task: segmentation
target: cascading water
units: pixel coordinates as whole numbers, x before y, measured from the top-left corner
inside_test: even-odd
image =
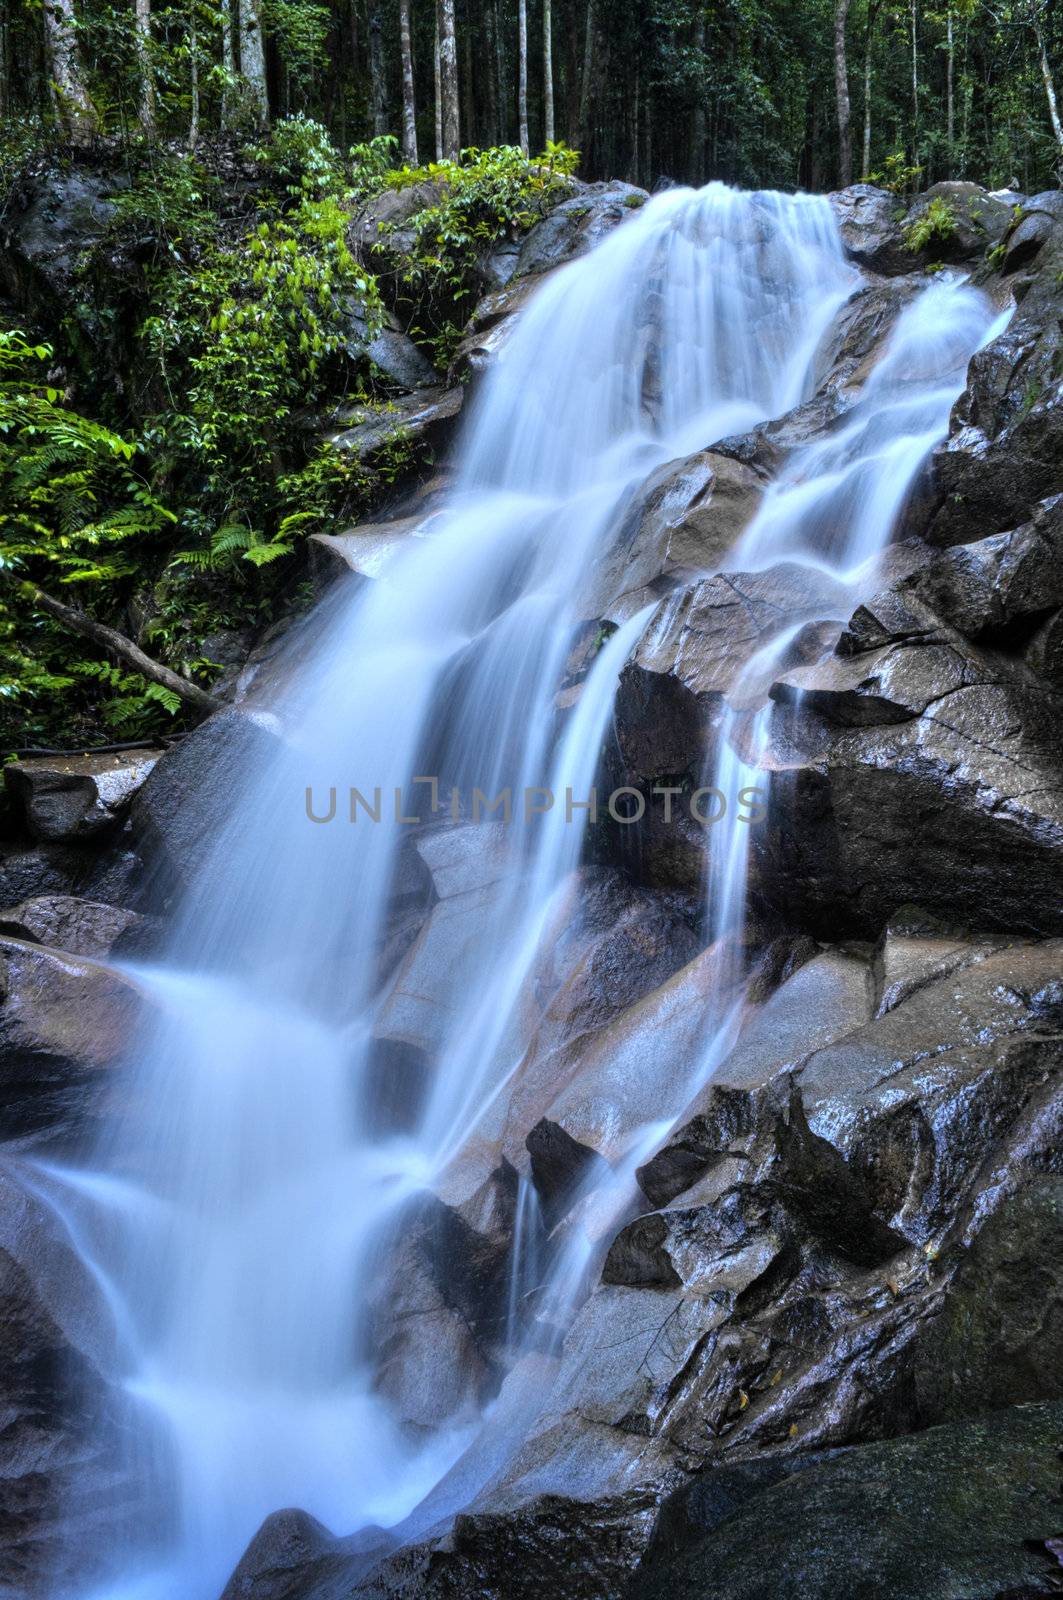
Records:
[[[377,1393],[360,1313],[379,1242],[411,1199],[435,1180],[506,1091],[524,1050],[521,992],[580,855],[582,812],[562,814],[564,791],[583,797],[592,786],[618,675],[647,618],[631,617],[595,656],[576,707],[560,725],[556,695],[581,624],[595,620],[583,598],[635,489],[661,464],[782,413],[807,396],[816,349],[855,285],[825,199],[741,194],[716,185],[658,196],[586,258],[553,275],[532,300],[478,402],[448,507],[400,549],[382,576],[338,606],[273,711],[277,732],[185,899],[167,965],[135,973],[154,1014],[131,1074],[129,1113],[87,1173],[40,1173],[113,1304],[144,1490],[123,1546],[112,1544],[95,1592],[156,1600],[213,1600],[264,1515],[297,1504],[339,1531],[401,1521],[465,1450],[481,1464],[433,1502],[436,1514],[473,1492],[496,1459],[465,1412],[427,1441],[411,1442]],[[850,422],[785,472],[730,566],[761,565],[779,553],[845,574],[881,547],[912,474],[939,433],[989,312],[970,290],[941,285],[910,310]],[[381,1115],[379,954],[411,831],[400,817],[427,809],[429,775],[448,793],[511,789],[518,817],[489,832],[500,861],[463,925],[443,1004],[418,1023],[430,1087]],[[700,1058],[679,1074],[660,1120],[639,1130],[608,1179],[580,1199],[588,1217],[552,1255],[538,1301],[562,1330],[602,1237],[630,1203],[635,1171],[727,1049],[740,1013],[721,987]],[[737,823],[717,845],[715,938],[740,921],[745,849]],[[532,1271],[518,1251],[507,1312],[515,1355]],[[544,785],[558,796],[553,809],[521,826],[522,795]],[[522,1240],[538,1242],[534,1199],[525,1182],[518,1214]],[[745,776],[725,738],[717,784]]]

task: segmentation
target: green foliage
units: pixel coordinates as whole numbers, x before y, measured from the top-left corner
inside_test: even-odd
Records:
[[[180,710],[175,697],[138,676],[83,657],[80,646],[33,606],[34,585],[76,587],[71,602],[113,612],[126,580],[136,577],[145,558],[174,520],[137,471],[137,448],[132,442],[72,410],[48,379],[49,345],[33,344],[18,330],[0,330],[0,728],[7,743],[16,725],[23,734],[76,725],[79,712],[95,701],[106,725],[147,732]]]
[[[924,170],[922,166],[909,164],[902,150],[886,156],[884,164],[884,171],[870,174],[870,181],[879,184],[890,192],[901,196],[909,194],[913,191]]]
[[[384,175],[382,183],[399,188],[428,180],[442,190],[438,202],[418,212],[412,220],[413,242],[402,278],[415,305],[414,323],[426,331],[440,365],[445,366],[467,319],[470,302],[483,286],[477,272],[485,256],[503,240],[514,239],[574,191],[571,181],[579,162],[578,152],[556,142],[541,156],[529,159],[515,146],[462,151],[461,161],[433,163],[416,169],[406,168]]]
[[[321,199],[340,194],[345,187],[343,165],[324,125],[302,114],[295,114],[276,123],[266,140],[250,149],[250,154],[262,169],[272,189],[294,199]]]
[[[913,253],[918,253],[934,242],[938,243],[947,242],[956,232],[956,216],[954,208],[948,201],[936,195],[904,231],[904,247]]]

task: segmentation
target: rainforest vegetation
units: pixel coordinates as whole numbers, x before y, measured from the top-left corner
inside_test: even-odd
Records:
[[[881,0],[729,0],[704,6],[683,0],[437,0],[45,0],[8,0],[0,25],[0,733],[4,749],[160,734],[203,711],[232,639],[245,641],[306,602],[305,536],[357,518],[431,455],[396,424],[372,453],[335,448],[326,423],[343,412],[388,421],[395,392],[369,351],[394,308],[442,379],[484,281],[482,260],[586,181],[617,177],[650,189],[664,180],[825,189],[868,178],[901,193],[952,177],[1033,193],[1057,182],[1063,139],[1053,79],[1063,54],[1063,20],[1044,2],[885,5]],[[384,285],[373,252],[357,248],[350,220],[373,198],[423,187],[423,199],[401,236],[401,269]],[[43,255],[62,271],[29,269],[6,235],[51,182],[42,215],[92,214]],[[114,652],[109,628],[143,653]]]

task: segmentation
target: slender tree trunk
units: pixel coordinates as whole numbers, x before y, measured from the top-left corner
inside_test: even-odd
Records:
[[[552,0],[543,0],[543,117],[544,147],[555,142],[555,124],[552,29]]]
[[[460,124],[465,130],[466,142],[473,144],[480,142],[476,136],[477,123],[476,114],[476,101],[474,87],[474,63],[470,40],[478,37],[475,23],[470,17],[464,38],[464,42],[459,51],[459,74],[461,82]],[[472,4],[466,9],[471,12]]]
[[[235,71],[232,22],[232,0],[221,0],[220,11],[221,26],[222,64],[225,83],[221,93],[220,116],[222,130],[229,128],[231,118],[231,97]]]
[[[374,137],[385,136],[389,130],[383,37],[383,26],[380,0],[369,0],[368,11],[368,47],[370,82],[371,117]]]
[[[496,27],[495,5],[492,0],[486,0],[483,10],[484,49],[486,59],[484,74],[487,125],[486,134],[489,145],[497,145],[502,142],[499,117]]]
[[[1044,33],[1040,15],[1035,10],[1034,17],[1034,27],[1039,59],[1040,69],[1047,101],[1050,120],[1059,155],[1061,176],[1063,173],[1063,131],[1053,77],[1047,51]]]
[[[440,77],[442,109],[442,137],[443,155],[446,160],[457,161],[460,151],[459,92],[454,0],[438,0]]]
[[[586,0],[585,25],[585,36],[580,94],[578,139],[580,151],[586,154],[590,143],[590,125],[592,88],[595,66],[595,29],[594,0]]]
[[[520,148],[526,157],[529,152],[528,107],[528,50],[527,27],[527,0],[518,0],[518,133]]]
[[[947,10],[946,28],[947,34],[947,44],[946,63],[947,69],[946,102],[948,173],[950,179],[954,174],[954,33],[952,8],[950,3]]]
[[[439,0],[437,0],[436,7],[433,59],[434,81],[434,131],[435,161],[440,162],[443,158],[443,126],[441,52],[439,20]]]
[[[269,114],[264,45],[256,0],[239,0],[239,33],[241,74],[247,83],[251,108],[254,120],[260,128],[268,124]]]
[[[135,0],[134,11],[134,29],[138,62],[139,81],[138,114],[141,129],[148,133],[153,132],[155,125],[155,97],[152,65],[151,0]]]
[[[410,0],[399,0],[400,47],[402,75],[403,115],[403,156],[410,166],[418,165],[418,154],[416,120],[415,83],[411,41]]]
[[[79,57],[74,22],[73,0],[44,0],[43,8],[51,93],[59,121],[70,138],[76,142],[87,140],[97,131],[97,119],[86,85]]]
[[[492,29],[495,47],[492,60],[488,64],[488,72],[493,70],[495,77],[495,95],[499,109],[498,116],[499,142],[503,143],[508,142],[510,122],[506,89],[504,41],[499,9],[498,0],[488,0],[488,7],[492,15]]]
[[[691,180],[697,186],[705,181],[705,153],[707,130],[704,88],[698,87],[691,122]],[[704,4],[699,0],[695,13],[692,39],[699,83],[703,82],[706,46],[706,21]]]
[[[190,119],[187,146],[189,153],[194,152],[198,143],[200,120],[200,104],[198,38],[196,0],[190,0],[189,19],[190,108]]]
[[[911,83],[912,105],[912,139],[913,165],[918,165],[919,135],[919,96],[917,34],[917,0],[910,0],[911,46]]]
[[[846,27],[850,0],[835,0],[834,21],[834,70],[838,134],[839,186],[844,189],[852,182],[852,144],[846,46]]]
[[[863,91],[863,131],[861,173],[861,181],[867,181],[870,172],[872,121],[871,99],[872,79],[872,48],[877,5],[872,4],[868,7],[864,54]]]

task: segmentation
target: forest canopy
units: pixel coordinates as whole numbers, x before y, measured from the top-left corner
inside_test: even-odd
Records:
[[[1063,24],[1049,0],[953,0],[934,6],[923,0],[711,0],[474,0],[113,0],[9,0],[0,27],[0,115],[9,120],[8,145],[50,127],[76,139],[156,133],[194,143],[207,131],[247,129],[299,112],[320,121],[341,149],[387,134],[400,139],[408,163],[456,156],[462,147],[513,144],[528,152],[560,139],[581,152],[583,177],[611,176],[650,185],[659,177],[699,182],[711,176],[747,185],[817,188],[903,166],[921,169],[924,184],[962,176],[1032,192],[1056,180],[1063,142],[1052,77],[1063,50]]]

